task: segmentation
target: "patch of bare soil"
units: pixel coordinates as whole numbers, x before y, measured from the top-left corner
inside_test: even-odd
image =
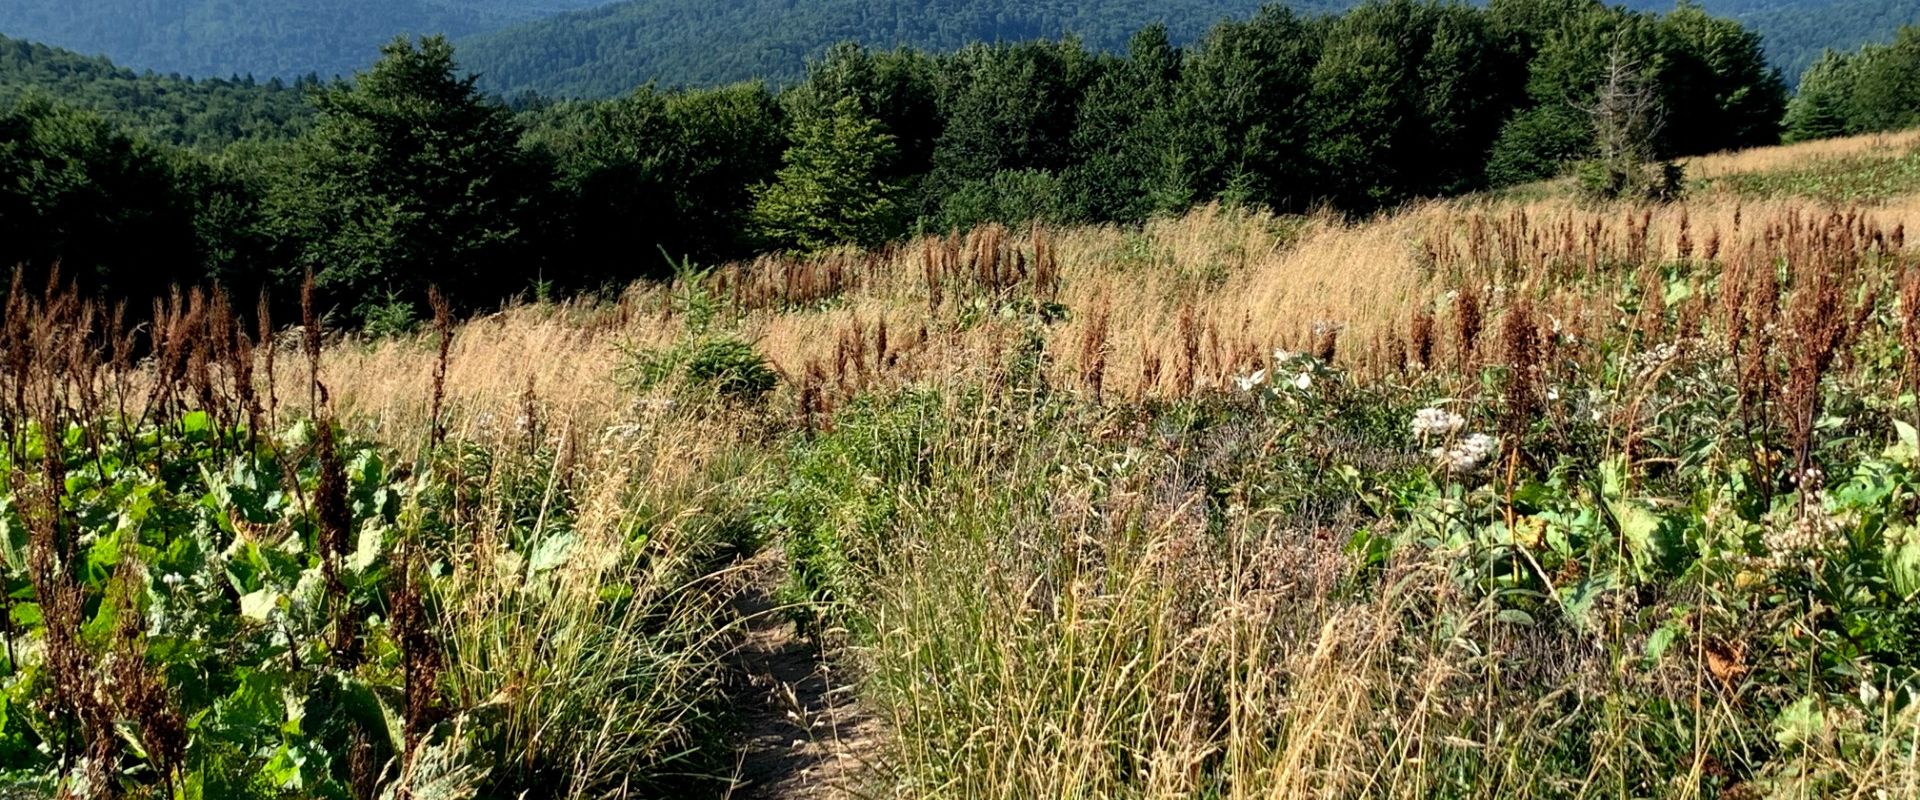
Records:
[[[836,669],[833,659],[817,642],[803,636],[774,599],[780,573],[780,555],[768,552],[747,563],[744,584],[732,604],[741,629],[733,653],[732,700],[741,720],[735,775],[728,797],[743,800],[835,800],[868,796],[864,782],[879,751],[881,725],[858,703],[850,676]]]

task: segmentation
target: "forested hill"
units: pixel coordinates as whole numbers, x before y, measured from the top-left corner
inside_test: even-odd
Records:
[[[1887,42],[1901,25],[1920,24],[1920,3],[1913,0],[1699,0],[1698,5],[1713,14],[1736,19],[1762,35],[1769,58],[1789,82],[1794,81],[1827,50],[1853,51],[1863,44]],[[1628,0],[1627,5],[1636,9],[1662,11],[1672,8],[1675,0]]]
[[[195,79],[134,72],[103,58],[82,56],[70,51],[0,36],[0,110],[37,97],[95,111],[109,120],[141,132],[155,140],[184,146],[210,147],[247,139],[282,138],[300,133],[313,113],[300,85],[274,80],[259,82],[249,79]]]
[[[902,44],[935,51],[951,50],[973,42],[1013,41],[1074,35],[1095,50],[1117,51],[1131,33],[1149,22],[1165,23],[1175,44],[1190,42],[1223,17],[1245,18],[1263,4],[1263,0],[1197,0],[1175,3],[1146,0],[1040,0],[1026,4],[997,0],[822,0],[797,4],[790,0],[626,0],[461,40],[462,63],[482,74],[487,88],[507,92],[610,97],[653,79],[671,85],[710,85],[760,77],[782,82],[800,78],[806,62],[836,43],[850,41],[882,49]],[[1763,35],[1769,58],[1791,83],[1827,47],[1849,51],[1864,42],[1883,40],[1902,23],[1920,22],[1920,4],[1909,0],[1701,0],[1695,4],[1712,14],[1740,19]],[[1356,4],[1353,0],[1295,0],[1283,4],[1305,14],[1340,10]],[[1641,10],[1671,10],[1675,0],[1627,0],[1626,5]]]
[[[380,46],[400,34],[442,34],[460,36],[487,31],[557,13],[602,4],[607,0],[0,0],[0,34],[37,41],[91,55],[102,55],[133,69],[207,77],[257,76],[290,78],[315,73],[327,78],[366,68],[377,55]]]
[[[486,88],[503,92],[610,97],[652,80],[671,85],[712,85],[752,78],[793,81],[832,44],[850,41],[881,48],[904,44],[931,51],[953,50],[970,43],[1057,38],[1071,33],[1094,50],[1118,51],[1131,33],[1150,23],[1164,23],[1176,45],[1189,43],[1222,18],[1246,19],[1264,0],[690,0],[0,0],[0,34],[109,58],[130,69],[220,78],[251,75],[259,79],[346,75],[369,66],[381,45],[398,35],[440,33],[458,40],[463,65],[483,74]],[[1707,12],[1737,19],[1763,35],[1769,58],[1791,82],[1827,48],[1851,50],[1868,41],[1882,41],[1900,24],[1920,22],[1920,4],[1910,0],[1698,0]],[[1302,14],[1343,10],[1359,0],[1279,0]],[[1640,10],[1669,10],[1676,0],[1614,0]]]
[[[952,50],[974,42],[1018,41],[1075,35],[1094,50],[1119,50],[1131,34],[1150,23],[1164,23],[1175,43],[1191,41],[1222,18],[1246,18],[1268,0],[1194,0],[1174,4],[1159,0],[1036,0],[1016,3],[1005,0],[821,0],[799,3],[788,0],[633,0],[564,15],[459,42],[463,64],[481,73],[487,86],[498,91],[589,96],[612,96],[652,79],[675,85],[712,85],[753,78],[785,81],[800,78],[807,60],[821,55],[832,44],[849,41],[883,49],[903,44],[934,51]],[[1284,4],[1303,12],[1338,10],[1353,4],[1348,0],[1297,0]]]

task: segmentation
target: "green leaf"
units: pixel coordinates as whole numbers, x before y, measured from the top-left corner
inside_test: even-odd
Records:
[[[7,566],[14,571],[24,571],[27,567],[27,549],[29,545],[29,531],[17,518],[14,508],[14,498],[10,496],[0,497],[0,543]]]
[[[1887,530],[1888,542],[1884,558],[1887,575],[1897,592],[1910,601],[1920,594],[1920,527],[1902,526]]]
[[[1574,586],[1560,588],[1559,595],[1563,612],[1580,631],[1591,633],[1596,629],[1592,616],[1599,598],[1616,586],[1616,578],[1610,573],[1589,574]]]
[[[1649,663],[1657,663],[1681,632],[1672,624],[1665,624],[1656,629],[1649,637],[1645,650],[1646,658]]]
[[[1775,740],[1784,747],[1803,745],[1816,740],[1826,726],[1824,713],[1816,708],[1814,698],[1803,697],[1781,710],[1774,722]]]
[[[1897,433],[1899,443],[1903,446],[1910,458],[1915,454],[1920,454],[1920,430],[1916,430],[1914,426],[1904,421],[1896,419],[1893,423]]]
[[[269,620],[274,610],[281,607],[286,596],[270,586],[244,595],[240,598],[240,612],[245,617],[263,622]]]
[[[1503,609],[1496,614],[1496,622],[1531,627],[1535,625],[1533,616],[1519,609]]]
[[[533,573],[547,572],[564,564],[572,550],[576,537],[570,532],[547,537],[535,547],[530,557],[529,570]]]
[[[383,525],[369,524],[361,528],[355,550],[347,559],[346,565],[349,570],[363,573],[375,565],[383,554],[385,549],[385,534],[387,530]]]

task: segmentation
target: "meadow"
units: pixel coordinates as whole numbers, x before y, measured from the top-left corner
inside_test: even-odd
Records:
[[[1362,221],[1213,205],[1138,226],[978,230],[805,259],[769,256],[577,301],[526,303],[377,340],[335,332],[312,315],[281,328],[212,291],[187,291],[150,312],[106,309],[16,282],[1,320],[7,675],[0,689],[0,764],[15,787],[78,796],[411,798],[708,796],[977,798],[1660,797],[1920,797],[1920,241],[1920,186],[1910,132],[1699,158],[1686,199],[1660,206],[1585,202],[1553,183],[1411,206]],[[808,664],[808,676],[772,674],[741,651],[774,637]]]

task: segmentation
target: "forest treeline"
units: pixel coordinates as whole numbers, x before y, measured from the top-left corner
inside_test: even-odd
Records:
[[[98,113],[29,93],[0,117],[0,262],[50,267],[110,295],[144,299],[173,285],[217,281],[239,295],[272,288],[282,298],[311,269],[320,299],[348,324],[400,324],[433,284],[470,309],[516,293],[574,291],[662,275],[676,262],[713,263],[768,249],[808,251],[993,222],[1131,222],[1216,200],[1297,212],[1325,206],[1362,214],[1407,201],[1541,179],[1601,155],[1595,121],[1631,98],[1647,158],[1659,160],[1778,141],[1788,96],[1753,32],[1687,5],[1662,16],[1607,7],[1596,0],[1496,0],[1485,6],[1382,0],[1333,16],[1302,17],[1277,6],[1215,27],[1192,48],[1175,47],[1159,26],[1137,32],[1123,54],[1101,54],[1071,40],[971,46],[949,54],[839,47],[811,66],[806,81],[778,90],[756,83],[687,91],[646,87],[616,99],[507,106],[477,89],[444,39],[396,40],[364,75],[306,89],[310,114],[289,118],[283,135],[202,132],[214,118],[189,115],[170,122],[178,131],[116,114],[111,95]],[[1820,134],[1905,123],[1880,83],[1920,73],[1911,30],[1893,44],[1850,58],[1845,122]]]

